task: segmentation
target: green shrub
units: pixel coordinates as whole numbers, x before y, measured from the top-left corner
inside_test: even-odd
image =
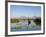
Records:
[[[20,21],[17,19],[11,19],[11,23],[16,23]]]
[[[35,25],[41,25],[41,18],[37,18],[35,20],[34,18],[34,22],[37,24]]]

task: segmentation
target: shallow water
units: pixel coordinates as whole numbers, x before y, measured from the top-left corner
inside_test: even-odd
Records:
[[[11,28],[11,31],[32,31],[41,30],[40,26],[39,28],[37,27],[31,28],[25,27],[24,27],[19,29],[13,28]]]
[[[19,31],[32,31],[41,30],[41,29],[40,25],[38,28],[38,26],[30,27],[24,27],[16,28],[16,23],[11,23],[11,30],[12,32]]]

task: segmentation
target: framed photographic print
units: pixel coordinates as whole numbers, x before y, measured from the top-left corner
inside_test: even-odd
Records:
[[[7,36],[8,35],[31,35],[44,34],[45,32],[45,4],[41,2],[30,2],[18,1],[7,1],[6,6],[6,32],[5,30]]]

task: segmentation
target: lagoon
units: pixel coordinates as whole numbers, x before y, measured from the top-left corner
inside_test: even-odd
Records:
[[[35,25],[35,23],[33,21],[31,21],[31,24],[28,26],[28,21],[26,21],[24,22],[24,21],[22,21],[18,23],[11,23],[10,27],[11,26],[11,32],[15,32],[15,31],[36,31],[36,30],[38,31],[41,30],[41,26],[37,26],[37,25]],[[17,24],[19,24],[19,26]],[[17,27],[18,26],[18,27]]]

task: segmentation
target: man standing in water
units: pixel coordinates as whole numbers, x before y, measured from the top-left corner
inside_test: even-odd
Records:
[[[28,27],[29,25],[30,24],[31,24],[30,20],[28,20]]]
[[[31,24],[30,20],[28,20],[28,24],[27,31],[28,29],[30,24]]]

